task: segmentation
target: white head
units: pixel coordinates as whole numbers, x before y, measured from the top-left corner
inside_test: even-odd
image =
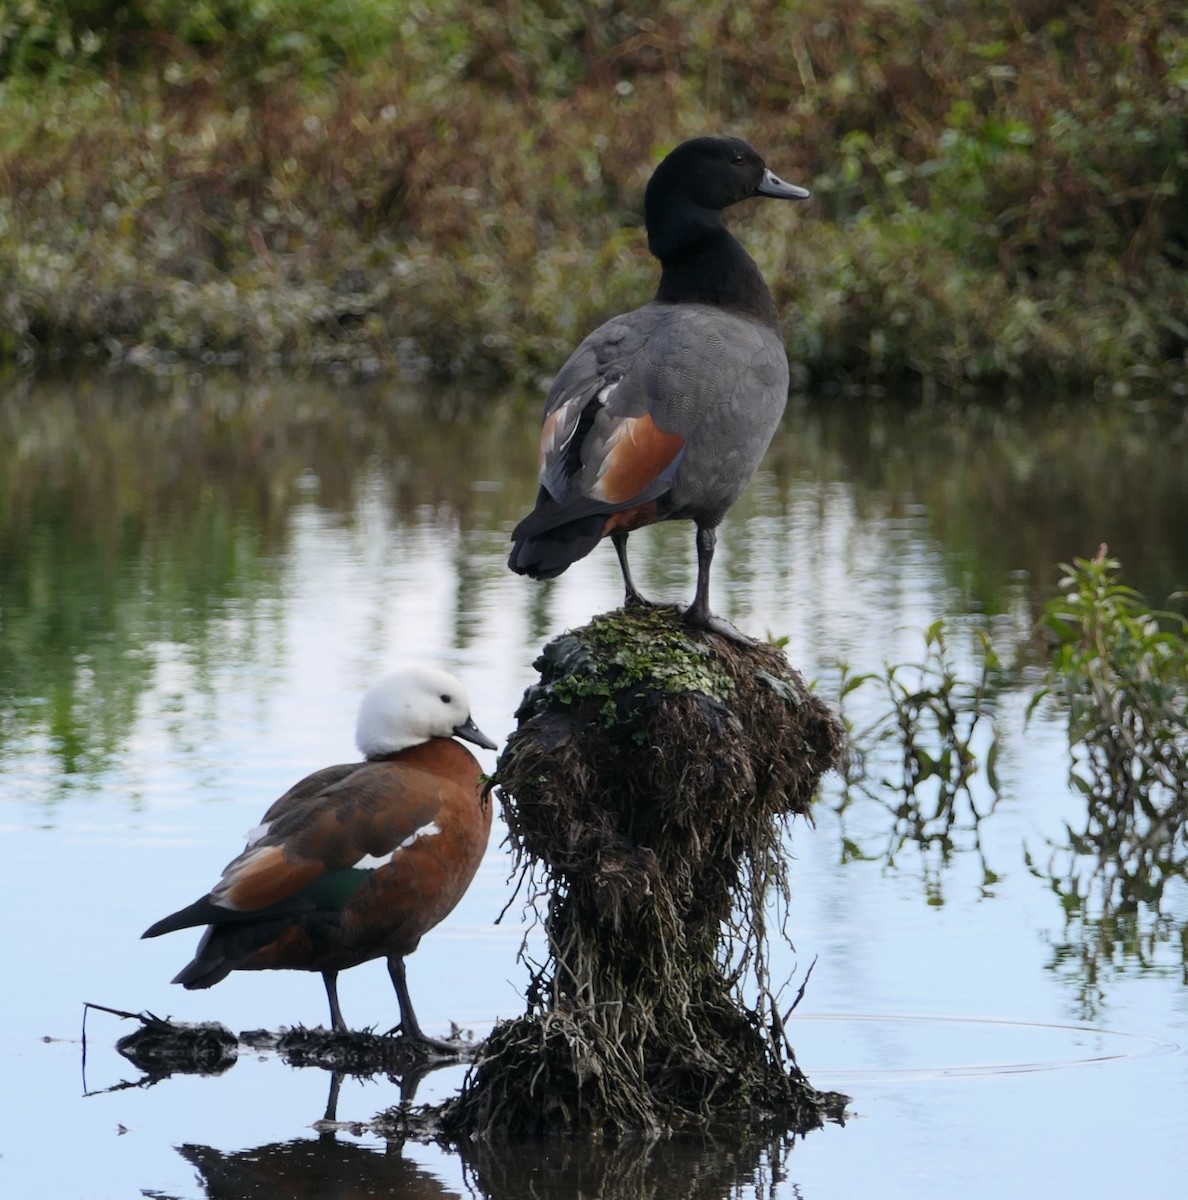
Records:
[[[463,686],[456,678],[441,670],[421,666],[402,669],[382,679],[370,688],[362,700],[356,728],[356,742],[364,757],[372,758],[394,753],[437,737],[460,737],[489,749],[497,748],[494,742],[481,733],[471,720],[469,699]]]

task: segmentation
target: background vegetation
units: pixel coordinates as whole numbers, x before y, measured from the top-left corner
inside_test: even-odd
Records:
[[[79,356],[138,361],[348,362],[362,370],[408,369],[524,382],[552,374],[570,346],[603,316],[647,299],[656,277],[640,228],[642,186],[661,153],[685,136],[720,130],[745,135],[780,173],[814,189],[807,206],[754,206],[739,218],[742,235],[772,282],[802,384],[902,383],[1183,389],[1187,336],[1188,7],[1172,0],[969,0],[668,0],[507,0],[490,4],[365,0],[134,0],[9,0],[0,10],[0,360]]]

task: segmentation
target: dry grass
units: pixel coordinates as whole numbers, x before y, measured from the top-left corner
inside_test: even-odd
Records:
[[[783,6],[676,0],[663,6],[618,0],[591,22],[586,4],[462,6],[461,2],[400,10],[363,60],[335,47],[334,29],[304,29],[296,51],[280,30],[227,31],[225,41],[189,44],[175,36],[101,41],[89,64],[0,87],[0,359],[87,355],[148,361],[343,362],[368,372],[399,370],[530,381],[554,372],[568,349],[603,316],[647,299],[655,277],[639,227],[643,183],[660,153],[683,137],[718,129],[747,136],[780,172],[812,187],[815,199],[798,214],[748,212],[742,233],[771,280],[802,381],[1140,385],[1182,378],[1188,337],[1187,209],[1188,37],[1174,0],[1058,5],[1039,0],[954,6],[863,0]]]

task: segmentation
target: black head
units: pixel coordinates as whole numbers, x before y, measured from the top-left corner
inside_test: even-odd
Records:
[[[810,196],[807,190],[776,178],[753,148],[738,138],[709,136],[693,139],[676,147],[656,168],[645,192],[645,212],[649,249],[661,261],[662,273],[655,300],[662,303],[698,303],[720,306],[778,328],[775,305],[758,267],[722,222],[722,209],[754,196],[801,200]]]
[[[758,196],[802,200],[810,195],[806,189],[782,181],[769,170],[758,153],[744,141],[734,137],[706,136],[686,141],[677,147],[658,165],[647,186],[644,200],[650,228],[654,213],[658,218],[661,210],[669,205],[691,204],[697,208],[718,211],[746,199]]]

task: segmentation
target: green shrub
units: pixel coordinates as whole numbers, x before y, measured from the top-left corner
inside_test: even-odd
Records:
[[[956,5],[889,0],[809,0],[795,5],[723,0],[522,0],[514,5],[402,0],[244,0],[187,4],[174,0],[16,0],[0,10],[0,357],[119,353],[206,355],[426,362],[449,372],[537,381],[596,316],[645,299],[654,273],[639,230],[641,193],[651,165],[680,138],[715,130],[747,136],[782,174],[812,187],[813,199],[796,213],[740,212],[741,233],[771,282],[800,378],[815,383],[1007,384],[1034,389],[1160,390],[1183,397],[1188,327],[1188,41],[1180,0],[1103,0],[1070,8],[1027,0]],[[226,332],[264,309],[277,315],[230,338]],[[203,303],[174,303],[195,285]],[[560,267],[566,285],[541,296]]]
[[[157,67],[195,55],[225,57],[235,75],[296,66],[317,73],[345,66],[357,68],[391,45],[399,29],[399,18],[408,7],[375,0],[138,0],[17,0],[0,19],[0,79],[7,75],[51,75],[71,67],[122,65]]]
[[[1119,581],[1120,563],[1108,557],[1104,545],[1095,557],[1061,565],[1060,594],[1045,606],[1045,625],[1055,637],[1048,682],[1032,702],[1032,708],[1050,696],[1066,710],[1071,754],[1070,782],[1095,805],[1105,805],[1118,814],[1118,822],[1145,819],[1162,825],[1172,819],[1181,830],[1188,815],[1188,621],[1175,613],[1152,610],[1136,592]]]

